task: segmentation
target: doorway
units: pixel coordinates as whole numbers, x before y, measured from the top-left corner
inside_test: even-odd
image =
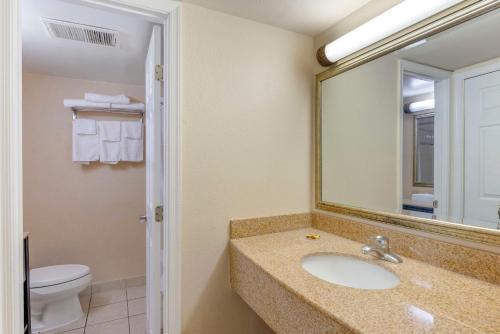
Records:
[[[21,159],[19,154],[10,154],[14,152],[21,152],[20,139],[16,134],[20,134],[20,127],[21,103],[17,104],[4,100],[10,104],[5,112],[9,115],[7,120],[9,132],[4,132],[4,136],[9,136],[10,140],[2,143],[2,152],[9,152],[8,158],[9,164],[4,171],[9,173],[9,188],[4,188],[6,197],[2,197],[2,210],[9,206],[10,225],[4,228],[6,244],[4,245],[2,255],[3,265],[10,266],[11,270],[2,282],[2,303],[9,306],[10,311],[3,320],[1,327],[8,332],[22,332],[21,309],[22,303],[20,277],[22,261],[19,255],[20,245],[20,237],[22,233],[22,202],[21,175],[15,173],[20,165]],[[162,148],[166,164],[174,167],[165,170],[163,174],[164,188],[170,196],[163,201],[164,207],[169,208],[169,213],[166,217],[170,224],[163,232],[161,240],[165,241],[166,248],[160,258],[165,260],[164,266],[168,269],[171,264],[178,265],[177,239],[176,235],[177,213],[177,187],[178,171],[176,167],[177,160],[178,130],[168,131],[177,126],[178,112],[178,86],[168,84],[169,88],[162,89],[164,95],[172,98],[165,101],[165,109],[168,116],[163,119],[161,126],[167,128],[164,136],[170,140]],[[163,13],[155,13],[141,7],[123,6],[113,1],[64,1],[68,3],[119,12],[129,16],[137,15],[156,23],[164,25],[162,43],[167,53],[163,57],[169,61],[165,63],[166,83],[178,83],[178,69],[178,12],[174,6]],[[6,31],[5,35],[12,41],[18,40],[19,44],[14,43],[7,49],[10,57],[2,58],[2,66],[8,65],[11,69],[8,79],[13,85],[7,89],[15,96],[21,97],[20,87],[15,84],[21,82],[20,64],[21,55],[19,51],[21,36],[19,21],[20,17],[12,14],[17,5],[17,1],[8,1],[6,12],[2,14]],[[173,292],[165,299],[161,318],[165,319],[165,327],[172,333],[178,332],[178,322],[175,315],[178,310],[172,310],[173,299],[178,296],[178,292]],[[178,272],[162,269],[165,273],[162,280],[166,289],[179,282],[174,279]],[[18,12],[23,14],[22,8],[18,8]],[[173,321],[168,321],[169,316]]]
[[[79,329],[100,331],[104,327],[117,333],[144,332],[159,333],[161,328],[161,280],[162,252],[161,245],[163,220],[158,212],[163,206],[163,190],[161,180],[164,170],[163,160],[161,91],[162,71],[162,25],[138,17],[73,3],[50,0],[23,0],[23,72],[24,218],[25,230],[30,232],[31,284],[31,316],[33,333],[60,332]],[[58,276],[58,283],[50,287],[64,289],[66,280],[84,274],[92,278],[90,289],[84,286],[78,288],[82,312],[77,307],[60,309],[43,296],[46,277]],[[85,270],[73,273],[69,264],[76,264]],[[143,226],[137,222],[144,212],[146,217]]]
[[[422,218],[443,220],[448,216],[449,150],[449,128],[450,72],[429,66],[401,60],[401,130],[402,150],[401,213]]]

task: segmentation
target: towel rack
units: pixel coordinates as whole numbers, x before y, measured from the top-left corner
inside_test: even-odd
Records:
[[[144,110],[137,109],[137,110],[130,109],[108,108],[98,108],[78,107],[71,107],[71,109],[73,113],[73,119],[77,119],[78,113],[79,112],[97,112],[116,113],[121,114],[136,115],[140,115],[142,120],[144,116]]]

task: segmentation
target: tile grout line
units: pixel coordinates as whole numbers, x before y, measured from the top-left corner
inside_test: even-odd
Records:
[[[83,333],[84,334],[85,334],[87,328],[87,324],[90,311],[92,299],[94,293],[92,283],[90,286],[90,296],[88,306],[85,322]]]
[[[118,300],[120,301],[116,301],[100,305],[99,305],[92,307],[91,308],[93,309],[103,307],[110,305],[119,304],[117,303],[122,303],[127,300]]]
[[[125,291],[126,298],[127,310],[127,318],[128,328],[129,334],[130,334],[131,331],[130,326],[130,316],[128,302],[128,290],[126,286]]]
[[[88,318],[90,311],[90,307],[92,300],[92,289],[91,287],[91,292],[88,305],[87,310],[85,322],[83,334],[85,334],[87,327]]]

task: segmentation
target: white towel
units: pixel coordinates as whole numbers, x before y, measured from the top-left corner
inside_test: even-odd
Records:
[[[90,161],[97,161],[99,158],[99,138],[96,130],[96,123],[94,120],[82,119],[73,119],[72,150],[72,161],[83,164],[89,164]]]
[[[111,104],[109,103],[104,103],[90,102],[83,99],[64,99],[64,107],[69,108],[73,107],[92,108],[110,108]]]
[[[98,121],[99,127],[99,135],[102,141],[103,140],[112,142],[116,142],[121,140],[121,122],[117,121],[100,121],[99,123]]]
[[[120,143],[121,137],[121,122],[115,121],[98,121],[99,137],[99,158],[100,162],[108,164],[115,164],[119,162],[121,158],[121,147]]]
[[[96,121],[91,119],[75,119],[73,122],[73,130],[75,134],[84,135],[96,135],[97,133],[97,128]]]
[[[141,121],[122,121],[121,124],[121,130],[122,140],[123,138],[134,139],[142,139],[143,127],[143,125]]]
[[[99,102],[110,103],[125,104],[125,105],[130,103],[130,98],[123,94],[117,95],[111,96],[113,95],[105,95],[94,93],[85,93],[85,100],[89,101],[90,102]]]
[[[134,110],[139,110],[143,111],[144,109],[144,103],[138,103],[124,104],[120,104],[112,103],[111,106],[111,108],[129,110],[133,111]]]
[[[129,161],[136,162],[143,161],[143,150],[144,146],[143,135],[143,126],[142,122],[138,121],[122,121],[121,124],[121,132],[122,136],[121,143],[121,161]]]

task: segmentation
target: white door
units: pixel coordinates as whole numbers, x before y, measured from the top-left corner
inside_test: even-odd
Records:
[[[162,302],[161,289],[162,263],[161,256],[162,252],[161,247],[162,224],[163,186],[162,127],[161,102],[161,82],[156,79],[155,71],[157,65],[161,64],[161,30],[160,26],[154,26],[150,42],[145,65],[146,75],[145,81],[146,95],[145,129],[146,137],[146,214],[147,218],[146,229],[147,256],[146,281],[146,302],[147,334],[158,334],[161,330],[161,308]]]
[[[497,228],[499,220],[500,192],[500,71],[496,71],[465,80],[465,166],[464,220],[465,224],[491,228]]]

